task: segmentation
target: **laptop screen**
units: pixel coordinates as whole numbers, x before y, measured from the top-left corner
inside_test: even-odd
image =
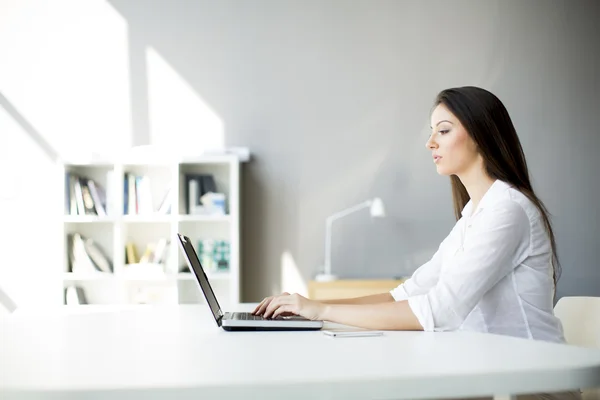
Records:
[[[200,263],[197,255],[189,239],[185,236],[178,234],[180,243],[189,267],[195,275],[203,293],[217,323],[221,326],[221,318],[223,314],[218,302],[206,275]]]

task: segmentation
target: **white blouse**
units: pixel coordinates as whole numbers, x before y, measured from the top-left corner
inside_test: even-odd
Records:
[[[390,292],[396,301],[406,300],[425,331],[467,330],[558,342],[565,342],[561,322],[553,313],[553,302],[554,290],[551,245],[539,211],[527,197],[504,181],[496,180],[481,200],[476,210],[472,212],[472,200],[462,209],[462,216],[431,259],[415,271],[411,278]]]

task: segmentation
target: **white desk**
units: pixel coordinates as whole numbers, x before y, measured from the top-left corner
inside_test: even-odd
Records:
[[[22,314],[0,318],[0,396],[2,400],[29,398],[162,399],[413,399],[515,394],[600,386],[600,351],[492,335],[462,333],[386,332],[383,337],[331,338],[317,332],[226,332],[217,328],[205,306],[174,306],[87,314],[36,316]]]

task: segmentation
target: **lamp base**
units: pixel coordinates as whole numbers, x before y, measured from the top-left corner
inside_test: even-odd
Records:
[[[338,278],[337,276],[332,274],[320,273],[315,276],[315,281],[320,282],[328,282],[337,280]]]

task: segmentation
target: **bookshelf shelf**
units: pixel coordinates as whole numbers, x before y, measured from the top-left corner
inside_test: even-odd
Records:
[[[231,278],[231,274],[226,272],[214,272],[210,273],[207,273],[207,275],[208,279],[212,281],[221,280],[226,280]],[[178,273],[177,275],[177,279],[180,280],[189,280],[194,281],[196,280],[195,276],[191,273]]]
[[[117,219],[110,217],[87,216],[73,216],[69,215],[64,217],[64,222],[67,223],[79,224],[80,223],[114,223]]]
[[[62,269],[62,282],[60,302],[64,304],[65,290],[75,288],[83,293],[87,304],[121,305],[130,304],[173,304],[205,301],[198,289],[195,276],[187,270],[176,235],[180,233],[190,238],[199,255],[202,243],[216,243],[215,257],[227,254],[228,269],[216,271],[216,266],[204,266],[220,303],[236,305],[240,300],[240,166],[245,159],[232,155],[212,155],[173,161],[143,163],[138,160],[124,160],[112,163],[67,163],[63,165],[65,204],[63,214],[64,259]],[[226,199],[220,206],[226,213],[200,214],[188,214],[191,202],[198,193],[189,186],[190,179],[204,189],[209,187],[203,179],[211,177],[210,185]],[[99,253],[108,259],[113,273],[99,272]],[[133,258],[137,266],[133,268],[128,264]],[[146,270],[143,260],[151,260]],[[81,239],[77,241],[72,238],[79,235]]]
[[[176,219],[180,222],[228,222],[232,219],[230,215],[178,215]]]
[[[63,281],[73,282],[78,281],[94,281],[113,280],[116,278],[114,274],[104,273],[100,272],[92,274],[81,274],[69,272],[63,273]]]
[[[147,215],[127,215],[122,218],[123,222],[130,223],[168,223],[172,222],[173,218],[171,215],[158,215],[151,214]]]

